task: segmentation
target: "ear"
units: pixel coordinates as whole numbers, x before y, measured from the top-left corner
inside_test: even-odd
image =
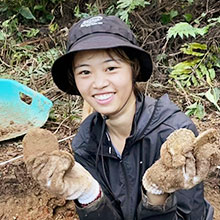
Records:
[[[94,112],[94,111],[93,107],[88,104],[89,103],[84,100],[83,103],[82,117],[82,121],[89,115]]]

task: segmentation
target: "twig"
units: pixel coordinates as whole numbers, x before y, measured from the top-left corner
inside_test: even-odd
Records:
[[[206,5],[206,13],[208,13],[209,9],[209,0],[207,0]]]
[[[0,166],[2,166],[14,161],[19,159],[24,157],[22,156],[24,155],[20,155],[16,157],[8,160],[0,163]]]
[[[9,65],[0,58],[0,61],[5,65],[10,68],[12,67]]]
[[[73,135],[66,137],[58,141],[59,143],[67,140],[72,138],[77,134],[73,134]]]
[[[70,118],[70,117],[71,116],[67,117],[62,121],[54,132],[54,134],[56,134],[62,125],[66,120]]]

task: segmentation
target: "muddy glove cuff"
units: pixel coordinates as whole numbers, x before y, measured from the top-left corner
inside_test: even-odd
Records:
[[[86,188],[84,192],[76,198],[76,193],[74,189],[73,193],[66,197],[67,200],[73,200],[77,199],[80,204],[88,204],[92,202],[97,198],[100,193],[101,190],[98,182],[94,179],[93,179]],[[81,188],[81,190],[79,188],[78,193],[81,193],[79,192],[84,189]]]
[[[159,186],[152,182],[151,177],[150,179],[148,172],[149,174],[148,170],[147,170],[144,175],[142,180],[142,184],[145,191],[155,195],[160,195],[164,194],[164,192]]]

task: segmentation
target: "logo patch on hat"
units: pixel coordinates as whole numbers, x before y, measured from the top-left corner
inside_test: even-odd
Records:
[[[89,27],[90,26],[103,24],[103,22],[101,20],[104,18],[101,16],[97,16],[90,18],[87,20],[83,21],[81,25],[79,26],[82,27]]]

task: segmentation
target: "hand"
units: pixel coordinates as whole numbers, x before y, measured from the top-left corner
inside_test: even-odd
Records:
[[[93,201],[98,195],[100,191],[99,185],[98,183],[85,168],[82,167],[79,163],[75,162],[72,155],[64,151],[55,150],[51,152],[43,152],[34,157],[33,157],[26,161],[27,167],[33,178],[38,182],[41,187],[58,196],[69,200],[73,200],[77,199],[82,204],[87,204]]]
[[[211,145],[214,140],[215,130],[213,129],[208,130],[200,135],[196,138],[191,130],[183,129],[179,129],[171,134],[164,143],[161,148],[161,158],[157,161],[147,170],[146,170],[142,180],[143,186],[145,190],[153,194],[159,195],[165,193],[171,193],[177,190],[182,189],[189,189],[193,187],[205,179],[207,175],[211,168],[215,166],[220,160],[220,152]]]
[[[89,172],[76,162],[74,160],[73,156],[69,153],[64,151],[60,151],[59,148],[58,142],[54,134],[48,130],[40,128],[34,128],[30,129],[24,137],[22,142],[23,148],[24,158],[27,168],[33,177],[39,184],[43,188],[49,191],[57,196],[62,197],[69,200],[73,200],[77,199],[82,204],[88,204],[96,199],[100,192],[100,188],[98,182],[91,176]]]

